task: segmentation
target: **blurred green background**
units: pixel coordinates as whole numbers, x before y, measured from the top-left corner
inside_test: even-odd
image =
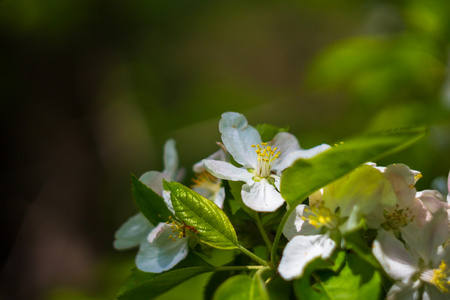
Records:
[[[129,176],[151,170],[162,170],[162,146],[167,137],[176,139],[181,163],[189,173],[192,165],[215,151],[219,140],[218,123],[222,112],[235,111],[245,114],[251,124],[270,123],[281,127],[289,126],[305,149],[321,143],[335,143],[354,135],[390,128],[427,125],[431,127],[429,136],[406,150],[383,160],[380,164],[405,163],[423,174],[417,189],[442,186],[450,168],[450,78],[448,70],[450,31],[450,2],[446,0],[375,0],[255,1],[133,0],[1,0],[0,5],[0,106],[3,156],[2,163],[2,249],[1,299],[111,299],[133,265],[135,251],[117,252],[112,247],[114,231],[136,211],[131,198]],[[186,285],[192,293],[190,299],[201,296],[203,278],[195,278],[166,298],[186,299]]]

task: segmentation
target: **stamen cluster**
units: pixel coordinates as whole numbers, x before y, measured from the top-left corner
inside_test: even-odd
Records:
[[[268,177],[270,176],[273,163],[279,156],[281,152],[282,151],[277,151],[277,147],[276,146],[273,150],[267,143],[262,143],[259,145],[252,145],[253,149],[254,147],[256,152],[258,156],[257,161],[257,168],[256,173],[260,176],[264,178]]]
[[[172,227],[172,232],[175,234],[169,236],[169,239],[172,239],[174,243],[177,237],[179,239],[186,237],[185,228],[186,226],[174,220],[169,216],[169,221],[165,222],[168,224],[170,224],[171,229]]]
[[[449,281],[450,275],[450,270],[443,260],[442,260],[440,265],[439,268],[434,270],[432,280],[431,278],[430,283],[434,284],[437,288],[443,292],[448,292],[450,287],[450,279]]]
[[[384,227],[387,227],[393,229],[398,229],[407,226],[407,225],[415,220],[415,216],[412,212],[409,207],[405,208],[406,209],[400,208],[398,204],[396,204],[394,211],[390,212],[390,213],[385,210],[384,213],[384,217],[386,218],[386,222]]]
[[[309,209],[305,209],[305,212],[309,212],[309,216],[305,217],[305,216],[300,217],[305,221],[309,222],[313,226],[317,228],[323,227],[327,227],[329,229],[336,229],[339,223],[339,217],[331,212],[328,208],[321,204],[319,205],[312,205]]]

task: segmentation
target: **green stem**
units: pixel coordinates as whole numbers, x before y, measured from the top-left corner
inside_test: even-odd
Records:
[[[217,271],[232,271],[249,270],[258,270],[258,272],[262,269],[268,268],[264,266],[221,266],[223,267],[218,267],[214,270]]]
[[[277,255],[277,248],[285,225],[291,213],[295,210],[296,206],[297,205],[290,205],[290,206],[289,210],[285,213],[279,225],[273,244],[271,255],[271,261],[274,266],[278,266]]]
[[[239,249],[245,254],[255,261],[256,262],[263,266],[268,266],[268,263],[264,260],[257,256],[253,253],[248,250],[242,246],[240,245],[238,245]]]
[[[270,254],[272,250],[272,244],[266,232],[262,223],[261,222],[259,215],[259,213],[256,213],[256,223],[259,230],[269,251]]]

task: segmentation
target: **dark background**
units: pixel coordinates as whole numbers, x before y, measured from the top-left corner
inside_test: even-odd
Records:
[[[335,143],[354,135],[389,128],[430,125],[430,134],[417,144],[380,162],[384,164],[404,162],[424,175],[418,184],[419,189],[442,186],[450,168],[450,79],[448,75],[450,6],[447,0],[411,1],[362,1],[358,0],[268,1],[54,0],[2,0],[0,6],[0,115],[3,156],[1,160],[1,299],[111,299],[133,265],[134,251],[116,252],[112,247],[114,231],[130,216],[136,212],[130,193],[129,173],[139,175],[148,170],[162,170],[162,147],[167,137],[176,139],[182,165],[189,171],[192,165],[213,152],[219,139],[218,124],[221,113],[232,110],[244,113],[251,124],[270,123],[281,127],[289,126],[305,149],[321,143]]]

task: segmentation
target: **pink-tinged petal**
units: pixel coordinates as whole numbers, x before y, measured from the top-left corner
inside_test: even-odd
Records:
[[[396,280],[406,281],[410,280],[411,276],[419,271],[417,258],[413,257],[405,248],[403,244],[396,238],[391,231],[387,231],[383,229],[380,229],[377,237],[373,244],[372,251],[374,255],[380,263],[383,268],[389,276]]]
[[[136,264],[139,269],[145,272],[158,273],[168,270],[172,268],[187,256],[188,252],[188,238],[179,238],[169,239],[169,236],[174,234],[171,225],[164,223],[159,223],[158,226],[153,229],[146,240],[141,243],[140,249],[136,258]]]
[[[140,212],[127,220],[119,229],[115,234],[114,247],[119,250],[131,248],[137,246],[147,237],[149,233],[154,227]]]
[[[150,171],[145,173],[139,178],[139,180],[156,193],[161,196],[162,196],[163,188],[163,179],[170,181],[171,179],[169,175],[169,174],[161,172],[154,171]]]
[[[215,160],[203,160],[204,165],[208,172],[214,176],[220,179],[235,181],[243,181],[247,183],[251,183],[253,182],[252,178],[256,175],[243,168],[238,168],[229,163]]]
[[[326,144],[323,144],[307,150],[297,150],[289,153],[285,156],[278,159],[274,162],[273,170],[277,171],[281,171],[292,165],[296,160],[301,158],[304,159],[309,159],[331,148],[332,147]]]
[[[278,269],[281,276],[286,280],[290,280],[301,277],[307,265],[315,259],[319,257],[326,259],[330,257],[336,246],[335,242],[325,235],[313,235],[309,236],[296,236],[291,240],[289,241],[284,250]]]
[[[422,228],[418,228],[414,223],[411,223],[407,226],[401,229],[402,237],[410,247],[412,252],[420,256],[425,262],[426,265],[431,261],[436,253],[438,246],[443,244],[447,239],[449,234],[448,227],[449,222],[447,212],[441,210],[436,213],[429,222],[426,223]]]
[[[175,140],[171,139],[170,139],[165,142],[164,149],[163,160],[164,158],[164,172],[168,174],[169,178],[174,178],[177,172],[179,162],[178,155],[176,148],[176,144]]]
[[[262,179],[258,182],[254,182],[252,185],[244,184],[242,187],[241,195],[243,201],[245,205],[252,209],[256,211],[263,212],[271,212],[275,211],[284,204],[284,200],[279,192],[266,179]]]
[[[414,282],[410,281],[405,282],[399,281],[394,284],[389,291],[387,295],[387,300],[418,300],[419,298],[419,289],[421,285],[421,284],[420,280],[418,280]]]
[[[222,135],[222,140],[225,147],[232,156],[234,160],[246,168],[256,168],[257,159],[257,155],[254,148],[250,147],[261,143],[261,139],[260,135],[256,129],[249,125],[245,117],[241,114],[233,112],[227,112],[223,114],[219,124],[219,130]]]
[[[430,212],[435,213],[439,210],[442,209],[449,209],[450,207],[444,200],[442,196],[438,191],[434,190],[423,190],[425,191],[418,192],[416,193],[416,197],[422,201],[422,202],[425,206]]]
[[[395,193],[397,197],[399,206],[402,207],[409,207],[414,200],[416,195],[416,190],[414,186],[415,182],[415,176],[412,170],[407,166],[403,164],[396,164],[394,165],[389,165],[384,172],[385,176],[390,182]]]

